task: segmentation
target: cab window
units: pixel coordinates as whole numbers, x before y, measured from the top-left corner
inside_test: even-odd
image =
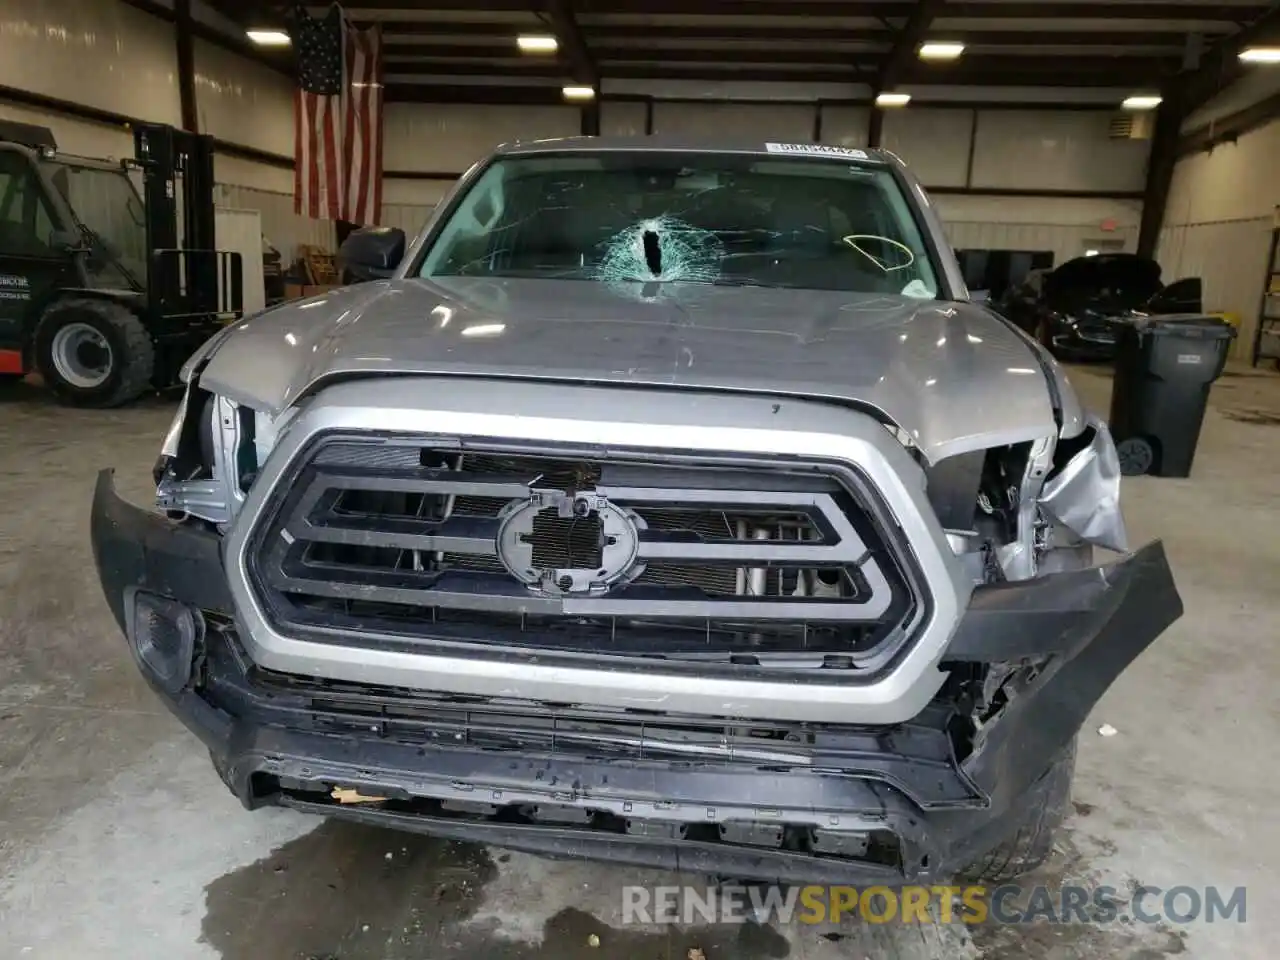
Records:
[[[55,231],[53,219],[38,179],[27,158],[16,151],[0,149],[0,255],[45,257],[54,255],[53,235]]]

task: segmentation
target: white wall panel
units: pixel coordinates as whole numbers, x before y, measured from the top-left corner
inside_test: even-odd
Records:
[[[1143,187],[1149,141],[1108,138],[1110,115],[1103,111],[1094,112],[1001,110],[979,112],[972,182],[976,186],[1034,189],[1138,191]]]
[[[262,163],[223,153],[215,153],[214,160],[215,183],[240,186],[266,191],[292,195],[294,188],[294,173],[292,169]]]
[[[646,125],[647,107],[645,103],[634,101],[605,101],[600,104],[600,131],[603,136],[642,136],[646,134]]]
[[[215,212],[215,243],[218,250],[241,254],[243,307],[246,315],[258,312],[265,307],[265,289],[261,216],[259,211],[227,208],[218,208]]]
[[[910,108],[886,111],[881,139],[884,148],[898,155],[912,170],[917,178],[927,186],[963,186],[966,180],[969,148],[973,122],[973,111],[949,109]]]
[[[1120,242],[1129,252],[1135,248],[1140,217],[1140,204],[1136,202],[1055,198],[1009,198],[969,195],[943,195],[933,197],[949,241],[954,248],[1044,250],[1053,251],[1055,264],[1061,263],[1105,242]],[[1103,230],[1106,221],[1114,225],[1114,229]]]
[[[1280,120],[1241,136],[1235,143],[1222,144],[1210,152],[1192,154],[1176,165],[1157,256],[1167,274],[1202,276],[1205,288],[1205,308],[1237,313],[1241,320],[1240,334],[1232,348],[1235,357],[1249,358],[1266,269],[1266,256],[1274,211],[1280,204],[1280,179],[1276,175],[1280,144]]]
[[[815,104],[793,104],[693,103],[659,101],[654,104],[654,130],[656,134],[696,137],[738,138],[792,142],[812,143],[815,112]]]
[[[292,195],[261,190],[241,186],[220,184],[215,191],[215,203],[221,208],[259,211],[261,218],[261,230],[268,240],[281,253],[286,265],[296,257],[299,244],[317,245],[332,250],[336,245],[336,235],[333,222],[325,220],[313,220],[295,213]]]
[[[5,0],[0,5],[0,84],[145,120],[176,124],[181,123],[173,26],[115,0]]]
[[[947,221],[944,226],[949,241],[954,249],[1008,249],[1053,252],[1055,265],[1082,255],[1087,249],[1100,247],[1102,243],[1121,241],[1125,251],[1132,251],[1136,245],[1137,231],[1135,227],[1126,227],[1104,234],[1094,227],[1065,224],[1041,223],[1010,223],[974,221]]]
[[[294,127],[293,84],[290,78],[265,66],[203,40],[195,39],[194,60],[197,109],[201,132],[210,134],[217,138],[284,156],[292,156],[294,149]]]
[[[1203,106],[1189,114],[1182,126],[1182,132],[1197,130],[1238,111],[1245,109],[1280,92],[1280,70],[1259,68],[1247,70],[1239,80],[1229,86]]]
[[[1207,310],[1232,312],[1240,316],[1240,333],[1233,345],[1233,355],[1247,358],[1250,354],[1266,270],[1272,220],[1270,216],[1240,220],[1169,226],[1161,232],[1157,255],[1166,280],[1187,276],[1201,276],[1204,286],[1204,305]]]
[[[1086,198],[1033,197],[1004,197],[980,195],[933,194],[932,199],[944,220],[978,222],[1071,225],[1100,230],[1104,221],[1115,221],[1118,226],[1138,226],[1141,216],[1141,202],[1134,201]]]
[[[81,156],[111,159],[125,159],[133,156],[133,137],[129,129],[73,119],[61,114],[52,114],[0,101],[0,119],[45,126],[52,130],[60,151]]]
[[[868,138],[869,109],[865,107],[839,106],[824,106],[821,111],[821,139],[823,143],[851,147],[866,147]]]
[[[425,224],[437,205],[455,185],[456,181],[451,179],[416,180],[400,179],[384,180],[384,194],[383,211],[380,225],[401,228],[411,237],[416,235]]]
[[[1212,152],[1195,154],[1180,161],[1176,167],[1165,223],[1180,224],[1246,219],[1269,214],[1280,202],[1280,179],[1277,175],[1280,153],[1280,120],[1241,136],[1236,142],[1216,146]]]
[[[581,111],[573,106],[513,106],[453,104],[388,103],[384,110],[384,170],[399,170],[461,173],[488,154],[497,144],[514,141],[579,135],[581,128]]]

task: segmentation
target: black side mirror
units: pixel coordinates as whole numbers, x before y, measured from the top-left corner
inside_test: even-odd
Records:
[[[340,247],[337,258],[340,275],[345,283],[355,283],[387,278],[394,272],[403,258],[406,246],[406,233],[398,228],[370,227],[353,230]]]

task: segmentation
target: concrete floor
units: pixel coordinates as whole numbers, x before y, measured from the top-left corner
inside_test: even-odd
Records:
[[[217,781],[199,744],[165,713],[138,677],[101,597],[87,548],[87,515],[92,478],[101,465],[119,465],[122,490],[147,503],[149,469],[173,407],[159,401],[115,413],[63,411],[31,387],[13,388],[0,399],[0,500],[7,505],[0,538],[0,958],[217,958],[239,960],[418,958],[664,958],[863,957],[1069,960],[1272,957],[1279,926],[1273,906],[1280,873],[1280,819],[1274,812],[1280,777],[1280,626],[1275,599],[1280,579],[1280,378],[1234,374],[1216,387],[1193,480],[1127,480],[1125,508],[1134,542],[1165,538],[1188,614],[1125,674],[1099,706],[1082,737],[1073,817],[1042,880],[1249,888],[1245,924],[976,929],[843,925],[837,928],[741,926],[645,929],[620,925],[620,885],[672,879],[603,865],[562,863],[309,819],[285,811],[243,812]],[[1104,410],[1109,382],[1095,370],[1073,375],[1091,405]],[[1104,739],[1095,732],[1105,722],[1119,732]]]

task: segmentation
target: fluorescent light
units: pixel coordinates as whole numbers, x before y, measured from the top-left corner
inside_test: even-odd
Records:
[[[1247,63],[1280,64],[1280,47],[1250,47],[1242,51],[1238,56],[1239,60]]]
[[[965,44],[960,42],[926,42],[920,46],[918,53],[919,59],[930,60],[953,60],[959,58],[965,49]]]
[[[1121,108],[1128,110],[1145,110],[1154,109],[1162,102],[1162,98],[1158,95],[1133,95],[1122,101]]]
[[[291,42],[290,36],[286,31],[275,29],[251,29],[246,31],[247,37],[256,44],[264,46],[288,46]]]
[[[551,35],[520,35],[517,39],[517,44],[520,50],[527,53],[555,53],[558,48],[558,41],[556,37]]]
[[[501,334],[506,330],[506,325],[501,323],[492,323],[490,324],[484,324],[472,325],[464,328],[460,331],[462,336],[467,337],[483,337],[496,336]]]
[[[884,92],[877,95],[875,102],[876,106],[881,107],[897,107],[904,106],[911,100],[911,95],[906,93],[894,93]]]
[[[1084,257],[1093,257],[1099,255],[1099,250],[1095,249],[1087,249],[1084,253]]]
[[[595,98],[595,91],[592,86],[584,85],[568,85],[563,87],[562,93],[565,99],[570,100],[590,100]]]

